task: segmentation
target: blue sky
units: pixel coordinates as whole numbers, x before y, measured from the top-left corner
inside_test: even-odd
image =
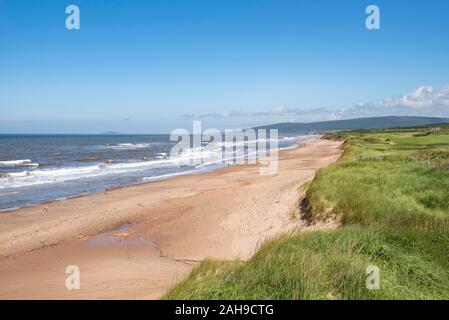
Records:
[[[393,114],[449,116],[449,1],[390,1],[210,0],[89,0],[60,1],[56,0],[0,0],[0,133],[92,133],[112,130],[133,133],[170,132],[173,128],[191,126],[192,118],[202,119],[203,126],[222,128],[286,121],[310,121]],[[65,27],[65,7],[71,4],[79,6],[81,13],[81,30],[68,31]],[[379,6],[381,14],[381,30],[366,30],[365,25],[365,9],[370,3]]]

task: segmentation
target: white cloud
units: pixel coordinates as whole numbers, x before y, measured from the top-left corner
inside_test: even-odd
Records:
[[[245,117],[253,119],[267,119],[272,122],[279,121],[319,121],[345,119],[361,117],[384,116],[396,115],[397,116],[426,116],[449,117],[449,84],[438,89],[434,89],[430,86],[422,86],[407,94],[396,96],[389,96],[375,102],[360,102],[349,108],[332,109],[320,108],[304,109],[306,108],[289,108],[280,106],[268,111],[253,112],[233,111],[227,111],[219,113],[211,113],[199,115],[188,114],[181,116],[185,119],[198,119],[213,118],[217,119],[234,118],[243,118]],[[298,115],[297,119],[293,118]]]
[[[382,100],[379,104],[387,107],[409,107],[414,109],[427,108],[439,103],[439,98],[441,98],[441,92],[439,91],[435,92],[431,86],[423,86],[408,94],[397,97],[387,97]]]
[[[391,96],[383,98],[382,100],[377,102],[359,103],[349,109],[343,110],[339,113],[340,118],[345,118],[365,116],[398,115],[425,116],[439,116],[444,117],[449,116],[449,85],[447,85],[435,90],[430,86],[422,86],[407,94],[399,96]]]

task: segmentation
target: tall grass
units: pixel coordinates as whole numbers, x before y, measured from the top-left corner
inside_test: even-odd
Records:
[[[169,299],[449,299],[449,165],[449,128],[443,128],[436,132],[421,128],[392,131],[342,133],[335,135],[345,140],[343,157],[336,163],[320,171],[308,188],[305,215],[313,221],[335,216],[341,221],[341,227],[335,230],[319,231],[284,235],[263,245],[250,261],[206,261],[196,268],[188,278],[174,287],[165,297]],[[377,290],[366,289],[366,268],[370,265],[379,266],[382,286]]]

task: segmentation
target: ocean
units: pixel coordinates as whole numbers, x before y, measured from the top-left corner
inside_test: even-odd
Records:
[[[222,148],[210,149],[205,152],[192,148],[175,157],[170,157],[170,151],[177,142],[170,141],[170,135],[0,135],[0,210],[4,211],[53,200],[102,191],[108,188],[139,183],[147,181],[163,179],[183,174],[205,172],[226,166],[222,160]],[[307,139],[307,135],[298,137],[280,137],[278,141],[278,149],[295,147],[295,141],[299,139]],[[201,164],[184,165],[185,157],[192,157],[201,156]]]

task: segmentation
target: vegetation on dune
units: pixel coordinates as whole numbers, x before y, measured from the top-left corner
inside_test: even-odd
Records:
[[[196,268],[189,277],[174,287],[165,297],[169,299],[449,299],[449,126],[437,128],[412,128],[399,130],[369,131],[332,134],[328,138],[344,139],[344,154],[340,160],[319,172],[308,188],[303,217],[313,221],[336,216],[341,223],[340,227],[334,230],[324,230],[284,235],[264,244],[252,259],[246,262],[238,261],[205,261]],[[379,267],[381,281],[380,289],[370,290],[366,288],[366,269],[370,264]]]

